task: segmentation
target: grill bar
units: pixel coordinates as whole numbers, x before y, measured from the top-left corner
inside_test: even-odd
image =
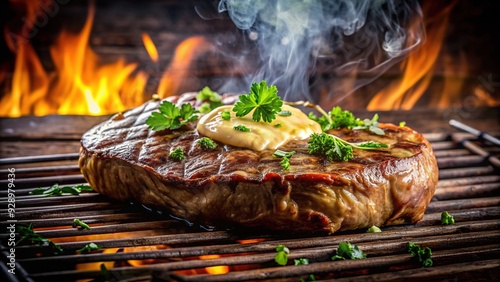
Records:
[[[28,245],[16,246],[17,263],[21,281],[45,281],[101,278],[105,275],[100,269],[103,264],[112,278],[119,280],[142,281],[218,281],[264,280],[297,281],[312,274],[318,279],[341,281],[408,279],[412,280],[469,278],[476,281],[480,274],[494,280],[498,278],[500,242],[500,175],[494,159],[500,153],[499,149],[469,134],[459,133],[449,134],[433,133],[424,135],[430,140],[440,167],[440,178],[435,195],[422,221],[414,225],[382,227],[383,233],[366,233],[362,230],[342,232],[329,236],[298,234],[264,234],[251,230],[221,230],[209,231],[202,227],[174,219],[167,214],[145,208],[137,204],[117,203],[95,193],[84,193],[72,196],[42,197],[28,194],[35,187],[49,187],[55,183],[70,185],[85,183],[76,163],[65,166],[51,163],[77,159],[78,154],[46,155],[29,162],[31,157],[13,158],[0,160],[0,166],[17,164],[44,163],[40,166],[16,169],[16,225],[33,224],[37,233],[50,239],[63,248],[63,255],[54,255],[48,246]],[[331,261],[336,248],[341,241],[355,242],[368,256],[367,260]],[[423,269],[407,251],[408,241],[432,248],[434,267]],[[282,267],[274,264],[275,248],[279,244],[285,244],[290,250],[289,265]],[[9,234],[0,234],[0,256],[5,263],[9,248],[6,244]],[[446,210],[454,216],[456,225],[440,225],[441,212]],[[97,243],[103,250],[85,254],[75,252],[89,243]],[[92,225],[90,230],[71,228],[74,217]],[[307,257],[311,264],[294,266],[293,259]],[[5,230],[8,225],[8,214],[2,211],[0,227]],[[8,205],[7,190],[0,192],[0,205]],[[8,173],[7,168],[0,168],[0,173]],[[0,183],[5,186],[8,181],[1,179]]]

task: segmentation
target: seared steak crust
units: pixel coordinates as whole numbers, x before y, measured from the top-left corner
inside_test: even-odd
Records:
[[[391,150],[366,151],[354,150],[354,158],[347,162],[331,162],[320,156],[309,155],[307,140],[292,141],[279,149],[298,152],[290,159],[291,167],[285,172],[279,164],[281,159],[273,157],[274,150],[256,151],[218,143],[217,149],[207,150],[200,148],[196,141],[201,137],[193,125],[174,131],[167,130],[156,132],[149,129],[145,121],[159,105],[160,101],[150,101],[123,114],[118,114],[83,135],[79,162],[83,175],[95,190],[114,199],[126,201],[135,200],[145,205],[168,211],[174,215],[194,222],[217,226],[235,226],[258,227],[280,230],[317,231],[332,233],[336,231],[395,224],[412,223],[419,221],[432,197],[437,183],[438,173],[436,161],[429,143],[418,133],[409,128],[386,124],[381,124],[386,136],[376,136],[364,130],[333,130],[329,132],[351,142],[372,140],[391,144]],[[170,151],[181,146],[186,157],[183,161],[176,161],[169,158]]]

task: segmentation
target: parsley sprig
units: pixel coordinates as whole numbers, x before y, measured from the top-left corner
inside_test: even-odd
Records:
[[[309,145],[309,154],[322,155],[326,156],[329,161],[347,161],[353,158],[353,148],[358,149],[364,150],[368,150],[384,148],[388,148],[387,144],[371,141],[359,143],[351,143],[344,140],[334,135],[325,133],[324,132],[319,134],[317,133],[313,133],[308,141]]]
[[[262,120],[269,123],[275,119],[276,119],[276,114],[280,113],[283,102],[277,94],[278,90],[275,85],[268,86],[264,80],[259,83],[253,83],[249,94],[240,95],[238,103],[236,102],[232,110],[235,112],[237,117],[242,117],[248,115],[253,109],[252,120],[259,122]]]
[[[52,249],[54,254],[60,254],[64,251],[63,250],[60,246],[54,243],[50,240],[41,235],[37,234],[33,229],[33,225],[30,223],[27,227],[23,226],[18,226],[18,231],[21,238],[20,240],[16,242],[16,246],[21,244],[23,242],[27,242],[31,244],[37,244],[43,246],[48,246]]]
[[[313,120],[319,123],[323,131],[325,132],[331,129],[338,129],[342,128],[355,129],[362,129],[367,130],[375,134],[380,135],[385,135],[385,132],[379,127],[378,118],[378,114],[376,114],[370,119],[366,119],[362,120],[354,116],[352,112],[345,110],[338,106],[335,107],[327,113],[320,107],[312,104],[308,102],[300,101],[293,103],[314,108],[319,111],[323,115],[320,117],[318,117],[312,113],[309,113],[308,117]]]
[[[159,112],[153,112],[150,117],[146,121],[146,123],[152,130],[157,131],[167,129],[175,130],[190,122],[198,119],[197,111],[188,103],[182,104],[180,109],[174,104],[168,101],[165,101],[160,104],[159,109],[158,107]]]

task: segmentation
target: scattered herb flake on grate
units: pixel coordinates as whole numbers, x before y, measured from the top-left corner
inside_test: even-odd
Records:
[[[276,247],[276,251],[277,253],[275,257],[275,262],[279,264],[280,265],[284,266],[287,264],[288,260],[289,250],[285,245],[281,244]]]
[[[422,249],[419,245],[412,243],[414,242],[409,242],[408,245],[408,250],[411,255],[418,258],[418,260],[422,265],[422,267],[429,267],[433,265],[433,262],[431,258],[432,254],[431,248],[427,247],[426,247]]]
[[[77,185],[73,186],[66,186],[60,187],[57,183],[48,188],[35,188],[27,194],[32,195],[52,196],[71,195],[78,195],[83,192],[93,192],[93,190],[90,186],[82,184]]]
[[[182,104],[180,109],[174,104],[168,101],[165,101],[160,104],[159,109],[158,107],[159,112],[153,112],[150,117],[146,120],[146,124],[153,130],[155,131],[167,129],[175,130],[181,127],[189,122],[194,121],[198,119],[197,111],[188,103]]]
[[[181,161],[184,160],[185,157],[182,148],[178,147],[171,152],[169,156],[173,159],[177,161]]]
[[[204,149],[215,149],[217,147],[217,143],[216,143],[211,139],[207,137],[202,137],[196,142]]]
[[[445,211],[441,213],[441,224],[446,225],[450,225],[455,224],[455,221],[453,216],[446,211]]]
[[[375,233],[382,232],[382,230],[378,227],[374,225],[372,226],[365,232],[370,233]]]
[[[81,220],[77,218],[76,217],[73,221],[72,227],[75,228],[81,227],[81,228],[90,230],[91,229],[90,226]]]
[[[76,252],[81,253],[87,253],[93,251],[102,250],[102,248],[98,245],[92,242],[86,245],[82,248],[78,250],[76,250]]]
[[[336,255],[332,257],[332,260],[336,260],[338,259],[342,260],[351,259],[362,259],[366,258],[366,254],[362,251],[354,244],[352,244],[348,242],[341,242],[337,250]]]
[[[33,231],[33,225],[30,223],[27,227],[23,226],[18,226],[18,232],[21,237],[21,239],[15,243],[16,246],[23,242],[28,242],[31,244],[37,244],[41,246],[48,246],[52,249],[54,254],[60,254],[64,251],[63,250],[60,246],[54,243],[50,240],[40,235]]]
[[[247,127],[243,125],[235,125],[237,126],[232,127],[236,130],[244,132],[250,132],[250,129]]]
[[[316,281],[316,279],[314,275],[312,274],[310,274],[307,279],[302,278],[301,277],[300,282],[312,281]]]
[[[294,259],[294,265],[307,265],[309,264],[309,260],[306,258],[300,258],[298,259]]]
[[[234,104],[233,110],[236,114],[237,117],[242,117],[248,115],[253,109],[252,119],[257,122],[263,121],[268,123],[275,119],[276,119],[276,114],[280,112],[283,102],[277,94],[278,90],[275,85],[268,86],[264,80],[259,83],[253,83],[249,94],[244,94],[239,97],[239,101]]]

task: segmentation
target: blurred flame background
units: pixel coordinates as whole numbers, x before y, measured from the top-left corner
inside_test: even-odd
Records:
[[[252,52],[237,54],[242,48],[237,41],[241,39],[251,43],[254,33],[238,31],[222,13],[209,20],[199,18],[199,10],[208,7],[183,4],[186,10],[193,10],[193,17],[173,16],[175,12],[169,12],[177,21],[171,20],[178,26],[160,26],[151,32],[145,29],[139,31],[131,25],[129,36],[135,39],[133,49],[142,53],[142,60],[131,60],[124,54],[109,58],[104,54],[95,50],[95,45],[105,49],[99,41],[107,38],[93,38],[93,27],[101,27],[103,23],[96,16],[102,4],[91,1],[80,3],[82,18],[68,20],[58,19],[68,10],[72,9],[72,3],[67,1],[45,0],[34,1],[22,0],[10,0],[3,4],[11,14],[3,20],[4,41],[0,63],[0,116],[16,117],[30,115],[68,114],[87,115],[103,115],[122,111],[139,105],[156,93],[161,97],[181,94],[187,91],[198,91],[206,84],[216,91],[234,77],[244,76],[253,71]],[[337,104],[350,109],[387,110],[410,110],[416,107],[428,107],[443,108],[458,105],[471,96],[477,105],[496,106],[500,104],[498,86],[494,79],[498,73],[488,68],[478,71],[490,58],[471,57],[466,49],[454,49],[447,46],[450,37],[457,35],[455,10],[467,10],[469,6],[458,1],[421,1],[426,37],[425,42],[379,78],[363,87],[357,88],[352,85],[352,79],[316,71],[311,72],[321,79],[311,87],[312,99],[327,109]],[[167,54],[158,42],[173,37],[173,33],[161,33],[157,30],[169,29],[181,33],[183,28],[192,32],[174,38],[175,45],[168,46]],[[333,95],[335,88],[351,88],[347,95]],[[486,56],[491,47],[484,46]],[[422,25],[416,19],[412,25]],[[118,16],[115,21],[126,21]],[[158,16],[153,14],[146,22]],[[42,42],[39,38],[51,38]],[[222,57],[221,46],[225,50]]]

